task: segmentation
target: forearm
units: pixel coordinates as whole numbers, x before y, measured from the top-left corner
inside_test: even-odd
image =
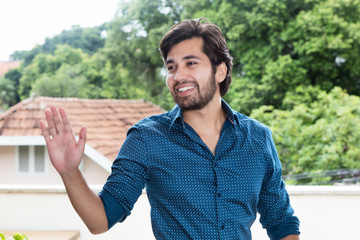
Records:
[[[279,240],[300,240],[300,239],[299,235],[289,235],[285,237]]]
[[[74,208],[85,224],[88,228],[91,233],[96,234],[102,233],[108,230],[108,223],[103,204],[99,196],[92,191],[87,184],[80,171],[81,170],[76,169],[72,173],[62,174],[61,176],[65,186],[67,193],[72,204]]]

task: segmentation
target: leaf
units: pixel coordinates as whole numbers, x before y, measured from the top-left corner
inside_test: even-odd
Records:
[[[1,233],[0,234],[0,238],[1,240],[5,240],[5,236]]]
[[[20,233],[16,233],[13,235],[13,239],[16,240],[28,240],[28,237],[27,239],[26,235]]]

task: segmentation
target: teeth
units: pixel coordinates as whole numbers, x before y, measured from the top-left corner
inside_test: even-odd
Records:
[[[194,88],[194,86],[190,86],[186,87],[180,88],[178,90],[179,92],[183,92],[188,90]]]

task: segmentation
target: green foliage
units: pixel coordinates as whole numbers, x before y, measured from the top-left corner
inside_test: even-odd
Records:
[[[29,65],[22,70],[22,75],[19,81],[19,92],[18,92],[21,99],[24,99],[28,97],[30,93],[32,84],[42,75],[40,74],[51,74],[55,72],[60,66],[60,63],[55,61],[57,60],[51,55],[40,54],[35,56],[35,58],[32,64]]]
[[[27,236],[23,234],[19,233],[16,233],[12,236],[14,240],[28,240]],[[0,234],[0,238],[1,240],[5,240],[6,239],[5,236],[5,234],[4,236],[1,232]]]
[[[6,109],[17,103],[17,99],[18,95],[17,94],[17,90],[15,84],[10,80],[6,78],[2,77],[0,77],[0,108],[5,109]]]
[[[104,46],[106,40],[102,37],[102,33],[106,31],[106,23],[98,27],[88,28],[82,28],[77,25],[72,26],[71,30],[63,30],[60,34],[55,36],[52,38],[46,38],[44,45],[39,45],[29,51],[17,51],[12,54],[11,57],[12,60],[23,60],[23,65],[27,66],[32,63],[35,57],[39,54],[53,54],[59,45],[67,45],[73,47],[71,48],[80,49],[85,53],[91,55],[95,53]]]
[[[62,97],[75,97],[80,92],[80,88],[85,87],[86,83],[85,77],[83,76],[82,63],[87,60],[88,56],[79,49],[75,49],[67,45],[59,45],[53,55],[49,54],[37,54],[32,63],[24,68],[22,72],[22,75],[19,81],[19,94],[22,99],[29,97],[31,92],[34,92],[39,95]]]
[[[14,240],[28,240],[28,239],[24,234],[16,233],[13,235]]]
[[[356,0],[354,1],[342,0],[344,1],[329,0],[318,2],[311,11],[302,11],[298,15],[281,34],[283,41],[292,44],[294,54],[308,70],[308,75],[313,84],[320,85],[323,89],[328,90],[337,85],[348,90],[352,94],[359,94],[359,71],[354,68],[360,64],[360,60],[357,53],[360,49],[360,36],[358,32],[360,28],[360,1]]]
[[[20,101],[20,98],[17,92],[17,90],[19,86],[19,80],[21,77],[21,73],[20,71],[17,67],[16,69],[12,69],[6,73],[4,77],[0,77],[0,106],[2,109],[6,109]]]
[[[138,0],[130,2],[124,2],[121,8],[121,16],[108,24],[108,35],[104,49],[104,54],[110,61],[112,69],[120,65],[122,69],[127,69],[127,76],[128,80],[126,85],[118,85],[118,87],[128,89],[131,85],[138,90],[136,92],[142,93],[141,98],[148,100],[161,99],[160,97],[166,88],[163,79],[165,77],[159,74],[163,64],[158,49],[160,41],[163,35],[175,21],[179,21],[177,10],[174,6],[174,1],[151,0],[143,1]]]
[[[327,170],[348,168],[353,169],[360,168],[360,136],[357,131],[360,129],[360,97],[349,95],[338,87],[336,87],[329,93],[318,90],[311,90],[318,93],[317,100],[312,102],[307,97],[303,103],[298,102],[291,110],[281,110],[275,109],[271,106],[263,106],[252,112],[251,116],[268,125],[273,131],[273,135],[283,167],[284,174],[293,174],[307,172],[314,172]],[[300,96],[290,96],[289,94],[288,98],[295,99],[300,99]],[[301,95],[301,90],[293,94],[296,95]],[[314,179],[311,181],[321,181],[321,179]]]
[[[76,49],[80,49],[84,52],[91,55],[97,52],[97,50],[103,47],[106,40],[101,36],[102,32],[106,30],[106,26],[105,24],[99,27],[87,28],[83,28],[77,25],[72,26],[71,30],[64,30],[58,35],[52,38],[45,38],[45,42],[42,46],[43,50],[48,53],[53,53],[56,49],[58,45],[68,45]]]
[[[334,86],[339,86],[356,95],[360,95],[360,77],[358,69],[360,59],[357,54],[360,50],[360,39],[358,35],[360,26],[360,4],[359,0],[351,1],[321,0],[317,1],[291,0],[262,0],[252,1],[240,0],[235,2],[231,1],[214,1],[210,8],[200,11],[200,13],[208,14],[211,20],[220,25],[225,33],[234,58],[234,81],[229,93],[229,99],[231,104],[248,115],[252,110],[263,105],[272,105],[280,109],[287,91],[293,91],[300,84],[306,86],[318,86],[322,89],[328,91]]]
[[[64,64],[57,70],[55,74],[48,74],[44,73],[35,81],[31,88],[31,92],[37,95],[41,96],[64,97],[73,97],[77,96],[82,97],[87,97],[85,96],[81,96],[82,89],[86,87],[86,80],[81,72],[81,66],[77,65],[72,65]]]

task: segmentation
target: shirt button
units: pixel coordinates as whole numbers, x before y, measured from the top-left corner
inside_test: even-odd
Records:
[[[214,166],[215,167],[217,167],[217,163],[215,161]]]
[[[223,224],[221,227],[222,231],[225,227]]]
[[[220,197],[221,197],[221,193],[218,193],[217,196]]]

